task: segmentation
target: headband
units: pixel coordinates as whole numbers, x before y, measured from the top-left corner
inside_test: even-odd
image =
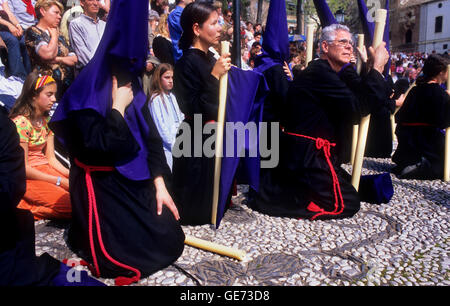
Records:
[[[50,76],[46,75],[42,75],[37,79],[35,87],[35,90],[37,90],[42,87],[50,83],[55,83],[56,81]]]

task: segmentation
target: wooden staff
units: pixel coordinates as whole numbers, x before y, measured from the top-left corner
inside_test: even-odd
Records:
[[[221,168],[221,164],[223,152],[223,146],[224,126],[225,120],[226,102],[227,96],[228,76],[228,72],[220,77],[219,84],[219,105],[217,125],[217,131],[215,155],[215,168],[212,210],[211,223],[216,226],[218,202],[219,200],[220,180]],[[221,54],[229,53],[229,42],[223,41],[221,44]]]
[[[354,165],[356,149],[358,140],[358,136],[359,126],[358,124],[354,125],[353,124],[352,144],[351,154],[351,158],[350,162],[353,166]],[[364,45],[364,34],[358,34],[358,48],[361,50]],[[362,60],[360,56],[358,57],[357,66],[357,73],[359,74],[361,73],[362,65]]]
[[[450,128],[446,128],[445,135],[445,146],[444,167],[444,181],[446,181],[446,182],[450,180]],[[448,65],[447,70],[448,68],[447,88],[447,90],[450,90],[450,65]]]
[[[306,59],[306,66],[308,65],[311,60],[312,62],[313,57],[313,53],[314,35],[314,26],[312,23],[308,23],[307,26],[307,32],[306,41],[307,45]]]
[[[352,179],[352,184],[357,191],[358,191],[365,149],[367,139],[367,135],[370,122],[370,114],[361,119],[358,136],[358,142],[356,150],[355,161],[353,166]],[[375,50],[383,41],[384,30],[386,22],[387,12],[385,9],[377,9],[375,17],[375,24],[374,37],[372,46]]]
[[[186,235],[184,243],[191,246],[198,248],[216,253],[222,255],[237,259],[241,261],[245,258],[247,252],[229,247],[197,238],[193,236]]]

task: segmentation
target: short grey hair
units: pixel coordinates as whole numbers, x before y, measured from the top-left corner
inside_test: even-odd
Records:
[[[335,40],[337,32],[340,31],[345,31],[351,34],[350,30],[347,26],[340,24],[333,24],[323,28],[319,42],[320,50],[320,54],[323,54],[322,43],[324,41],[330,42]]]

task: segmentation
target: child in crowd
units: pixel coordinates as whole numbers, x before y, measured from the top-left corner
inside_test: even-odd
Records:
[[[155,70],[151,84],[151,97],[149,105],[150,112],[163,142],[164,151],[168,165],[172,170],[172,148],[175,142],[177,131],[181,123],[184,119],[184,115],[180,110],[175,95],[171,91],[173,88],[173,67],[169,64],[163,63]]]
[[[24,151],[25,157],[27,187],[23,200],[19,203],[18,208],[30,210],[36,219],[63,219],[71,217],[71,206],[69,192],[69,170],[62,165],[55,157],[54,144],[54,136],[48,126],[48,122],[50,119],[49,112],[56,100],[57,85],[54,79],[47,75],[41,75],[34,71],[27,76],[21,94],[10,111],[10,117],[16,125],[20,140],[20,144]]]

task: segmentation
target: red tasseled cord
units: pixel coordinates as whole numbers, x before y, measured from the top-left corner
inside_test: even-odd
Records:
[[[327,163],[330,169],[331,175],[333,179],[333,189],[335,201],[334,205],[335,209],[331,212],[326,211],[313,202],[308,205],[307,209],[313,212],[319,212],[310,219],[313,220],[322,215],[337,215],[341,214],[344,209],[344,203],[342,195],[338,178],[330,159],[331,153],[331,146],[336,146],[336,143],[331,143],[327,140],[320,138],[314,138],[309,136],[287,132],[282,126],[281,128],[282,132],[289,135],[300,137],[312,140],[316,142],[316,148],[319,150],[323,150]],[[339,206],[339,202],[342,204],[340,210],[338,211]]]
[[[129,270],[135,273],[135,276],[131,277],[118,277],[115,279],[115,283],[117,286],[128,285],[139,281],[141,274],[139,270],[137,269],[122,263],[116,260],[110,256],[105,247],[102,238],[99,218],[97,208],[95,195],[92,181],[91,176],[91,171],[114,171],[114,167],[102,167],[88,166],[83,164],[75,159],[75,163],[80,167],[84,169],[86,174],[85,176],[87,189],[88,193],[89,203],[89,232],[91,251],[93,259],[95,270],[95,276],[99,278],[100,273],[95,252],[93,238],[93,230],[92,228],[93,222],[92,218],[94,215],[96,228],[98,242],[101,250],[103,254],[109,261],[118,266],[124,269]]]

